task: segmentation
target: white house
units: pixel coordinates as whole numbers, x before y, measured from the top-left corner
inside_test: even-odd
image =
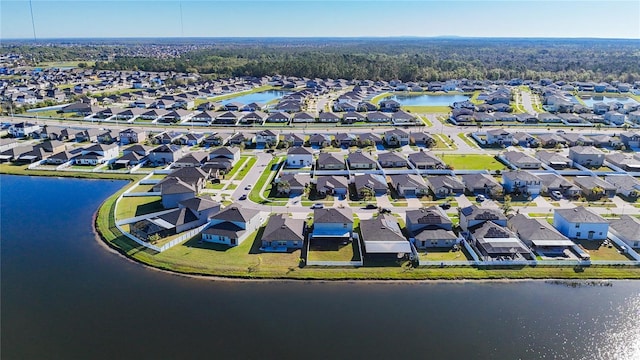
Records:
[[[502,174],[504,192],[510,193],[517,192],[528,194],[534,197],[540,194],[542,187],[542,179],[535,175],[527,171],[518,170],[516,171],[507,171]]]
[[[607,220],[584,207],[578,207],[569,209],[555,209],[553,226],[564,235],[571,239],[606,240],[609,228],[609,224]]]
[[[312,151],[306,148],[302,147],[292,147],[287,151],[286,167],[297,168],[307,167],[312,165],[314,160]]]
[[[486,140],[487,144],[512,145],[513,139],[513,135],[509,132],[503,129],[492,129],[487,131],[486,136]]]
[[[9,133],[15,138],[21,138],[27,136],[32,133],[36,132],[40,130],[40,126],[36,124],[23,122],[19,123],[13,124],[9,127]]]

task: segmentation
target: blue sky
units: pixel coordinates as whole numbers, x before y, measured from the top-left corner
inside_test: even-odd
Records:
[[[596,1],[565,0],[459,1],[378,1],[374,0],[320,1],[301,0],[291,1],[186,1],[140,0],[128,1],[94,0],[76,1],[32,0],[36,38],[119,37],[253,37],[278,36],[288,37],[419,36],[436,36],[449,35],[479,37],[563,37],[640,38],[640,0]],[[0,39],[34,38],[28,0],[0,1]]]

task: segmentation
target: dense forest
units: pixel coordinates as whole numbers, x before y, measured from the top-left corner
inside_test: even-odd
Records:
[[[115,54],[110,61],[97,61],[96,69],[195,72],[216,77],[247,75],[257,76],[278,74],[305,77],[387,80],[398,79],[405,81],[431,81],[458,78],[499,80],[515,78],[534,79],[546,78],[573,81],[640,81],[640,40],[590,39],[480,39],[458,38],[428,39],[424,38],[354,39],[299,39],[211,39],[209,43],[200,39],[183,51],[174,50],[186,44],[148,44],[146,53],[144,44],[128,44],[108,45]],[[104,55],[104,44],[67,46],[65,51],[77,57],[82,48],[88,48],[85,60],[98,52]],[[173,56],[166,56],[167,49],[174,49]],[[133,46],[136,52],[125,50]]]

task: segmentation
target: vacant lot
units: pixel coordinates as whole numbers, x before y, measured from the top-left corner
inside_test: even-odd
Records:
[[[492,156],[491,155],[471,154],[439,154],[438,156],[448,165],[452,166],[455,169],[478,170],[488,170],[492,171],[497,170],[503,170],[507,168]]]
[[[119,220],[147,214],[164,210],[162,205],[160,196],[145,196],[141,197],[124,197],[119,203],[116,210],[116,219]]]

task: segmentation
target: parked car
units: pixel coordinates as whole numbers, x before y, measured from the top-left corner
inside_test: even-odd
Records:
[[[245,190],[250,190],[252,187],[251,183],[250,185],[249,183],[245,188]]]
[[[387,208],[381,208],[379,212],[382,214],[387,213],[391,213],[391,210]]]
[[[324,205],[321,203],[316,203],[311,206],[312,209],[320,209],[324,208]]]
[[[562,193],[561,193],[558,191],[552,191],[551,193],[551,197],[556,200],[559,200],[563,198]]]
[[[373,204],[367,204],[365,207],[365,209],[377,209],[377,206]]]
[[[240,200],[245,200],[247,199],[247,195],[245,194],[244,194],[240,196],[239,199]]]
[[[478,202],[482,202],[487,199],[486,198],[484,195],[480,194],[476,196],[476,201]]]
[[[450,203],[446,202],[444,203],[443,203],[439,205],[441,208],[446,210],[451,208],[451,207]]]

